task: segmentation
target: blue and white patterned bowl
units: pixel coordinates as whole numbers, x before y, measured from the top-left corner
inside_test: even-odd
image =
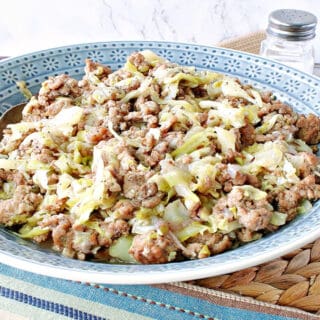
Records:
[[[249,83],[261,89],[273,91],[278,98],[292,106],[298,112],[320,114],[320,83],[319,79],[283,65],[257,56],[226,49],[188,44],[160,42],[132,42],[111,42],[75,45],[47,50],[33,53],[0,62],[0,112],[5,111],[8,107],[20,103],[23,99],[15,84],[16,80],[25,80],[32,92],[37,92],[41,83],[50,76],[66,73],[75,78],[81,78],[83,74],[84,59],[88,57],[108,65],[114,70],[122,66],[128,55],[134,51],[149,49],[174,62],[184,65],[193,65],[200,69],[209,69],[235,76],[245,83]],[[0,230],[0,256],[1,262],[30,271],[50,276],[83,281],[105,283],[132,284],[155,283],[186,280],[224,274],[262,263],[287,253],[317,239],[320,235],[320,201],[318,201],[310,212],[299,217],[275,233],[236,249],[206,259],[158,265],[115,265],[73,260],[64,257],[17,238],[5,230]]]

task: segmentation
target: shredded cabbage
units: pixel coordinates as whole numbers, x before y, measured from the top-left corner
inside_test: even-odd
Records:
[[[211,233],[221,232],[222,233],[227,234],[233,231],[242,227],[240,223],[237,220],[229,222],[227,219],[219,217],[215,214],[214,213],[207,217],[207,218],[210,228],[211,229],[209,229]]]
[[[155,66],[159,63],[165,63],[166,61],[166,60],[159,56],[155,54],[155,53],[150,50],[144,50],[140,52],[144,57],[147,62],[153,66]]]
[[[109,249],[109,254],[114,258],[118,259],[123,262],[132,263],[137,263],[137,262],[128,252],[132,244],[133,238],[132,236],[122,236],[114,242],[112,246]]]
[[[236,136],[234,132],[231,130],[227,130],[220,127],[215,127],[215,130],[217,135],[217,139],[219,143],[221,146],[222,153],[227,153],[227,152],[229,149],[233,151],[235,151]]]
[[[162,161],[162,165],[165,171],[162,176],[170,187],[174,187],[176,193],[184,199],[186,207],[191,210],[197,206],[200,202],[199,198],[192,190],[190,184],[192,178],[191,174],[184,170],[177,167],[174,167],[170,165],[166,165],[166,161]]]
[[[60,133],[67,137],[70,136],[73,130],[73,125],[75,125],[79,123],[83,115],[84,109],[80,107],[76,106],[65,109],[62,109],[55,117],[47,121],[46,125],[50,128],[50,132],[53,133]]]
[[[36,170],[35,174],[33,176],[33,182],[37,185],[41,187],[43,189],[47,190],[49,188],[48,185],[48,172],[50,171],[41,169],[40,170]]]
[[[165,221],[167,221],[174,228],[178,228],[184,223],[189,220],[188,210],[186,208],[181,201],[182,200],[175,200],[167,205],[165,209],[163,217]]]
[[[253,156],[253,161],[245,165],[244,169],[250,172],[255,173],[260,172],[261,168],[265,168],[269,170],[274,170],[282,163],[284,156],[284,145],[280,142],[276,142],[269,141],[263,144],[255,144],[247,148],[247,152]]]
[[[49,232],[49,228],[47,227],[43,228],[39,226],[38,226],[31,228],[26,228],[25,226],[20,229],[19,232],[19,236],[22,238],[26,239],[30,239],[41,235],[46,234]]]
[[[270,131],[277,121],[277,120],[281,118],[281,115],[277,114],[275,114],[270,117],[265,117],[262,125],[256,128],[255,131],[259,134],[265,134],[265,133]]]
[[[298,208],[298,213],[300,214],[304,214],[308,212],[312,209],[312,205],[310,201],[306,199],[304,199],[301,203]]]
[[[208,226],[206,226],[198,222],[194,221],[184,228],[176,232],[176,234],[178,238],[181,242],[183,242],[190,238],[199,235],[197,234],[202,234],[209,229]]]
[[[189,171],[195,178],[197,182],[194,185],[193,190],[197,190],[202,193],[210,193],[211,195],[215,195],[218,184],[215,180],[216,174],[217,174],[217,170],[215,166],[216,163],[220,162],[220,159],[213,157],[208,156],[203,159],[200,159],[191,163],[188,167]]]
[[[287,214],[276,211],[275,211],[272,216],[270,222],[272,225],[279,226],[283,225],[287,222],[286,221],[288,215]]]
[[[215,134],[212,128],[207,128],[196,133],[190,137],[178,148],[171,153],[173,157],[176,157],[181,155],[190,153],[196,150],[201,147],[205,147],[211,144],[209,139],[215,136]]]
[[[239,190],[243,191],[244,195],[249,198],[253,200],[258,201],[266,198],[267,197],[267,193],[261,190],[250,185],[245,185],[241,186],[234,186],[233,189],[236,190],[236,189]]]
[[[206,109],[210,109],[208,113],[209,117],[215,119],[210,125],[214,125],[216,118],[220,119],[226,127],[230,127],[239,128],[245,126],[248,119],[250,123],[255,124],[261,120],[258,116],[258,107],[255,105],[242,106],[235,108],[231,106],[228,100],[225,99],[221,101],[202,100],[199,104],[201,108]]]
[[[255,97],[250,96],[248,92],[244,90],[238,82],[233,78],[225,77],[222,82],[221,89],[224,96],[228,96],[241,98],[245,99],[253,104],[257,104],[260,105],[262,104],[260,95],[259,95],[257,91],[253,90],[251,90],[250,94],[254,93]]]

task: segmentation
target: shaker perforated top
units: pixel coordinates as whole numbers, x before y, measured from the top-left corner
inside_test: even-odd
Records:
[[[315,31],[317,23],[317,17],[313,14],[305,11],[292,9],[280,9],[272,12],[269,16],[269,22],[267,30],[268,34],[288,40],[295,41],[314,39],[315,35]]]

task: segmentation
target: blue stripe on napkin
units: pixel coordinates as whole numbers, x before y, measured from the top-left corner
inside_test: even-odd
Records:
[[[92,301],[105,305],[124,310],[156,319],[170,319],[183,320],[187,319],[234,320],[244,319],[249,320],[268,320],[272,319],[279,320],[288,320],[293,318],[279,316],[247,310],[216,305],[204,300],[145,285],[103,285],[87,284],[37,275],[32,273],[13,268],[0,264],[0,274],[11,277],[40,286],[44,288],[51,289],[80,298],[87,300],[88,304]],[[106,317],[109,315],[98,315],[101,317]],[[118,316],[115,320],[122,320]],[[36,305],[41,308],[42,304]],[[65,307],[68,307],[66,300]],[[1,284],[1,275],[0,277],[0,286]]]
[[[62,304],[39,298],[8,288],[0,286],[0,296],[26,304],[52,312],[58,314],[63,315],[72,319],[85,320],[83,319],[90,320],[107,320],[107,318],[102,317],[90,314],[82,311]]]

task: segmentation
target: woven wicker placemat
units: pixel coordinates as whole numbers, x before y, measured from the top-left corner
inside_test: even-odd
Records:
[[[313,243],[275,260],[253,267],[229,274],[194,281],[193,284],[204,287],[254,298],[256,300],[284,306],[294,307],[315,314],[320,314],[320,239]],[[265,38],[265,32],[257,32],[244,37],[229,40],[219,43],[221,47],[229,48],[257,54],[258,55],[261,41]]]
[[[265,39],[266,35],[264,31],[258,31],[260,32],[251,33],[245,36],[235,38],[226,40],[219,43],[218,46],[226,48],[233,49],[246,52],[257,54],[259,53],[261,41]]]

